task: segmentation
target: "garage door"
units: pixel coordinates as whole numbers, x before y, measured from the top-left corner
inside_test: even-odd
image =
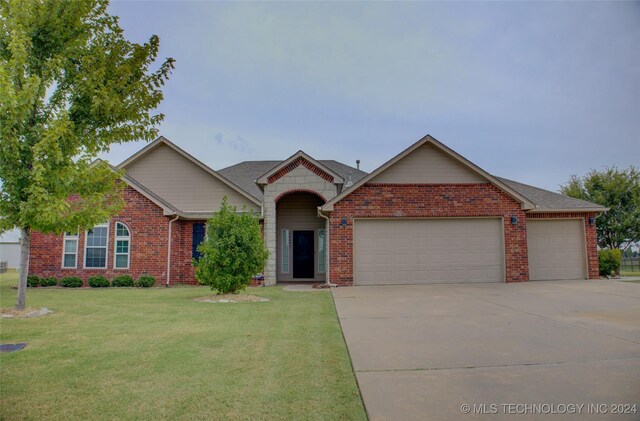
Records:
[[[354,234],[354,285],[416,284],[435,283],[490,282],[502,282],[504,278],[501,219],[453,218],[449,219],[403,219],[393,220],[359,219],[355,221]]]
[[[531,280],[586,279],[585,247],[584,249],[583,220],[527,220],[528,255],[529,265],[529,276]]]

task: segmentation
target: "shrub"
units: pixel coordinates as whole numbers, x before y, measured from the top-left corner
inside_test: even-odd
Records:
[[[133,278],[129,275],[121,275],[114,277],[112,280],[112,286],[115,287],[133,287],[134,283]]]
[[[67,276],[69,277],[63,277],[60,282],[60,286],[68,288],[76,288],[81,287],[83,286],[83,282],[80,278],[72,276]]]
[[[102,288],[109,287],[110,285],[109,281],[103,276],[102,275],[98,275],[96,276],[92,276],[88,278],[88,285],[93,288]]]
[[[42,287],[46,287],[57,286],[58,282],[56,278],[54,277],[49,277],[45,278],[42,278],[40,281],[40,286]]]
[[[621,250],[617,249],[602,249],[598,251],[599,268],[599,272],[601,276],[611,276],[619,270],[621,264],[622,254]]]
[[[192,262],[197,269],[196,276],[199,283],[210,286],[212,290],[217,290],[218,294],[235,293],[245,288],[250,282],[253,276],[263,270],[268,254],[263,241],[257,216],[249,212],[237,213],[235,207],[229,206],[225,197],[220,209],[207,223],[207,235],[202,243],[198,247],[201,258]]]
[[[142,274],[135,282],[135,286],[138,287],[148,288],[154,286],[156,281],[156,280],[153,276],[146,274]]]
[[[40,277],[37,275],[28,275],[27,278],[27,287],[37,287],[40,283]]]

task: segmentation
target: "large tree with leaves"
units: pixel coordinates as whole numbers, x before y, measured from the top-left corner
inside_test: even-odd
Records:
[[[632,166],[626,170],[620,170],[616,167],[606,168],[602,171],[593,170],[583,177],[572,176],[569,182],[561,187],[561,192],[566,195],[599,204],[611,209],[597,217],[597,229],[599,246],[603,248],[618,249],[624,250],[634,243],[640,242],[640,171]]]
[[[122,183],[118,182],[119,173],[114,171],[105,163],[91,164],[99,153],[108,151],[112,144],[138,140],[150,140],[157,136],[157,127],[164,115],[153,113],[163,98],[161,88],[173,68],[173,58],[155,65],[160,40],[154,35],[143,45],[126,41],[116,18],[107,12],[108,0],[0,0],[0,179],[2,183],[0,195],[0,232],[17,226],[21,231],[21,257],[17,309],[24,309],[26,300],[26,281],[32,229],[50,234],[88,228],[107,219],[122,208]]]

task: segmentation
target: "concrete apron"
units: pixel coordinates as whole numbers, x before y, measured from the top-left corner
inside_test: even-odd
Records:
[[[599,419],[640,420],[640,285],[616,281],[554,281],[511,284],[483,284],[337,288],[332,291],[341,324],[367,411],[371,419],[436,419],[540,419],[546,417],[557,419]]]

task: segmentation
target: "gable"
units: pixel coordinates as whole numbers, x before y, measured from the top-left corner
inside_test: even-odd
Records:
[[[466,183],[485,183],[489,181],[430,143],[425,143],[398,161],[370,180],[371,183],[427,184]]]
[[[165,144],[160,143],[140,157],[124,166],[126,173],[152,191],[168,201],[180,210],[187,212],[208,212],[218,210],[224,196],[227,196],[229,204],[241,208],[245,204],[249,209],[260,210],[255,204],[232,188],[214,177],[196,164]]]
[[[295,169],[301,166],[305,168],[326,181],[338,184],[344,184],[344,179],[326,166],[308,155],[302,151],[298,151],[298,152],[271,169],[257,179],[258,184],[263,185],[272,184]]]
[[[340,201],[367,183],[372,183],[375,178],[378,183],[386,184],[399,183],[403,184],[424,183],[449,184],[455,182],[451,180],[475,180],[471,183],[477,183],[476,179],[472,178],[466,173],[454,170],[454,165],[445,164],[445,168],[450,168],[449,173],[456,172],[456,176],[445,177],[441,175],[447,171],[433,172],[441,174],[436,177],[425,177],[431,173],[424,168],[428,168],[421,159],[409,160],[410,165],[395,167],[406,171],[398,171],[395,176],[389,175],[378,178],[388,170],[424,146],[432,148],[422,150],[418,157],[424,156],[435,161],[439,151],[461,165],[463,169],[467,169],[473,176],[474,172],[480,178],[480,182],[492,184],[519,202],[523,210],[529,210],[537,207],[534,203],[518,192],[435,139],[431,135],[427,135],[369,174],[361,179],[352,186],[342,192],[322,206],[322,212],[331,212],[335,203]],[[437,164],[430,168],[437,168]],[[413,168],[410,172],[406,168]],[[402,177],[397,176],[403,173]],[[428,183],[422,180],[429,180]],[[458,184],[464,181],[457,181]]]
[[[307,160],[303,157],[298,157],[290,163],[285,166],[269,176],[267,180],[269,184],[273,183],[301,166],[305,168],[319,177],[329,182],[334,182],[334,177],[327,172]]]

